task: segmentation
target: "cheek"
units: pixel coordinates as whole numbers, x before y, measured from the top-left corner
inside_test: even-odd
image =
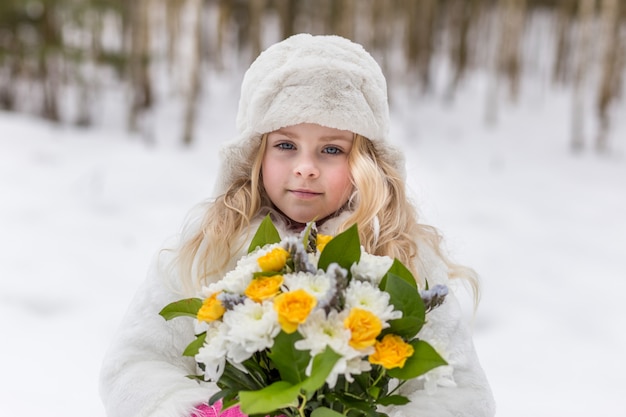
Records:
[[[347,198],[352,193],[353,187],[351,179],[350,171],[349,166],[345,166],[340,169],[336,170],[331,176],[332,186],[337,192],[337,194],[343,197]]]
[[[271,198],[283,187],[286,178],[288,178],[286,171],[287,168],[284,163],[275,159],[265,157],[262,162],[261,169],[261,181],[266,191]]]
[[[269,161],[267,157],[264,157],[262,162],[261,169],[262,183],[266,189],[270,189],[276,175],[275,170],[276,172],[276,165]]]

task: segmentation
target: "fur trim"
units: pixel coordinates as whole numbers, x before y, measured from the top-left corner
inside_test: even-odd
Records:
[[[222,194],[235,179],[249,176],[249,162],[257,148],[256,144],[263,134],[301,123],[314,123],[328,127],[351,131],[372,140],[384,159],[397,168],[400,173],[404,173],[404,160],[402,154],[387,142],[390,123],[386,81],[381,69],[371,55],[360,45],[338,36],[313,36],[309,34],[298,34],[271,46],[254,61],[244,76],[237,118],[237,138],[222,148],[222,177],[218,180],[216,191]]]

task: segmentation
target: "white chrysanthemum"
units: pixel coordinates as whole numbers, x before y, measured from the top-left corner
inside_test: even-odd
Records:
[[[334,295],[336,291],[335,279],[334,278],[323,273],[323,271],[319,271],[316,275],[304,272],[300,272],[291,274],[285,274],[283,285],[290,291],[294,291],[298,289],[303,289],[316,298],[318,307],[325,307]]]
[[[349,330],[344,326],[345,315],[338,314],[336,311],[331,311],[327,317],[325,312],[320,309],[313,312],[307,319],[307,321],[299,326],[299,332],[304,338],[296,342],[295,347],[300,350],[310,350],[312,357],[324,351],[328,345],[337,353],[343,356],[347,356],[352,357],[360,353],[349,345],[351,334]]]
[[[253,274],[260,271],[260,267],[256,264],[249,263],[244,265],[238,266],[234,269],[228,272],[221,281],[217,282],[222,285],[222,291],[237,294],[243,294],[253,278]]]
[[[356,357],[349,359],[341,357],[335,364],[325,381],[330,388],[334,388],[340,375],[344,376],[349,383],[354,381],[353,375],[357,375],[371,370],[371,364],[366,360],[364,360],[360,357]],[[312,360],[308,366],[306,371],[307,375],[310,375],[312,364]]]
[[[228,331],[225,337],[228,343],[227,347],[229,360],[236,363],[240,363],[251,357],[253,353],[260,351],[273,346],[274,339],[280,331],[277,315],[271,302],[256,303],[247,298],[243,303],[236,305],[233,309],[226,312],[223,317],[223,321],[228,327]]]
[[[217,381],[221,376],[224,370],[227,348],[226,350],[227,343],[225,336],[228,329],[222,322],[216,321],[208,325],[206,340],[204,344],[199,350],[195,357],[196,361],[205,365],[205,380],[210,381]]]
[[[376,285],[378,285],[393,263],[393,261],[390,257],[384,256],[377,256],[366,252],[362,246],[361,249],[361,256],[359,262],[352,265],[350,269],[353,277],[359,280],[368,281]]]
[[[336,385],[338,377],[342,374],[349,383],[354,381],[353,375],[357,375],[371,370],[371,364],[360,355],[360,354],[354,356],[350,358],[344,357],[340,357],[335,364],[327,377],[325,381],[331,389]],[[313,360],[311,360],[308,365],[305,373],[310,376],[312,369]]]
[[[235,294],[243,294],[253,278],[253,274],[262,271],[258,263],[258,259],[281,245],[277,243],[275,244],[267,245],[251,253],[246,255],[239,259],[234,269],[226,273],[222,279],[203,288],[202,293],[204,297],[208,297],[215,293],[223,291]]]
[[[317,268],[319,261],[320,256],[320,252],[318,251],[312,253],[311,252],[307,253],[309,262]]]
[[[299,327],[299,332],[305,338],[295,343],[295,347],[300,350],[309,350],[312,357],[323,352],[327,346],[341,356],[334,366],[326,380],[330,388],[334,387],[339,375],[344,375],[349,382],[353,381],[352,376],[371,369],[370,364],[362,359],[373,352],[373,348],[357,350],[348,345],[351,335],[349,330],[344,325],[345,313],[341,314],[332,310],[327,317],[323,310],[317,310],[309,316],[306,322]],[[310,376],[312,364],[312,359],[307,368],[306,373]]]
[[[394,311],[393,306],[389,304],[390,297],[388,293],[381,291],[368,282],[352,280],[346,290],[346,311],[356,307],[369,311],[375,315],[384,323],[382,327],[388,327],[388,321],[402,317],[402,311]]]

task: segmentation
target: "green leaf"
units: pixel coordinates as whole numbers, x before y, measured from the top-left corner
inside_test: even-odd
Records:
[[[389,269],[379,285],[379,289],[384,289],[386,284],[387,278],[389,274],[393,274],[401,278],[413,287],[417,289],[417,283],[413,275],[408,268],[397,259],[394,259],[392,266]]]
[[[375,399],[379,397],[381,390],[381,388],[377,386],[371,386],[367,391],[370,396]]]
[[[190,356],[192,357],[196,355],[204,344],[207,335],[206,332],[204,332],[197,335],[196,339],[189,344],[186,348],[183,353],[183,356]]]
[[[248,253],[252,252],[259,247],[262,247],[268,244],[279,243],[281,240],[280,236],[276,228],[273,224],[269,215],[269,213],[263,220],[259,226],[250,244],[248,249]]]
[[[297,406],[298,402],[298,396],[300,392],[299,385],[293,385],[286,381],[278,381],[260,390],[254,391],[240,391],[239,395],[241,411],[247,415],[260,414],[266,414],[278,409]]]
[[[313,360],[311,375],[300,383],[293,385],[286,381],[278,381],[262,389],[254,391],[240,391],[239,394],[241,410],[247,415],[260,414],[268,414],[280,408],[293,407],[297,406],[298,402],[298,397],[303,390],[305,394],[314,392],[323,386],[327,378],[337,361],[341,356],[333,351],[331,348],[327,347],[325,351],[315,356]]]
[[[344,417],[343,414],[326,407],[319,407],[313,411],[311,415],[311,417]]]
[[[327,346],[324,352],[315,356],[313,359],[312,368],[310,377],[305,380],[300,384],[303,390],[307,393],[311,393],[322,387],[324,384],[326,379],[332,370],[335,364],[342,356],[334,352],[331,348]]]
[[[170,303],[162,309],[159,313],[166,320],[170,320],[177,317],[186,316],[196,318],[198,312],[202,306],[203,300],[199,298],[189,298]]]
[[[217,382],[221,389],[228,388],[238,391],[246,390],[253,391],[265,387],[265,382],[255,379],[250,372],[244,372],[237,368],[227,361],[223,373]]]
[[[273,271],[262,271],[258,272],[254,272],[253,275],[253,279],[259,278],[262,277],[270,277],[278,275],[281,272]]]
[[[215,404],[216,402],[220,400],[228,397],[233,398],[236,394],[236,392],[230,389],[223,389],[218,391],[212,396],[211,396],[208,403],[211,405]]]
[[[309,241],[311,237],[311,231],[313,227],[314,223],[314,221],[310,221],[312,222],[307,223],[306,227],[303,232],[302,243],[308,253],[308,248],[310,247],[310,243]],[[311,248],[314,250],[315,248],[316,247]]]
[[[402,318],[389,321],[390,327],[384,330],[383,334],[392,333],[407,339],[413,338],[419,331],[422,327],[425,321],[425,307],[417,288],[412,286],[400,277],[392,273],[388,273],[387,279],[384,291],[390,294],[390,302],[396,310],[400,310],[403,314]]]
[[[327,398],[333,403],[340,403],[344,410],[349,409],[358,413],[350,413],[347,415],[371,416],[375,415],[376,409],[375,404],[366,400],[362,397],[354,395],[346,391],[339,391],[335,397],[327,394]]]
[[[360,242],[358,232],[356,223],[350,228],[331,239],[325,247],[320,256],[317,267],[326,271],[328,267],[331,263],[337,263],[349,272],[352,264],[359,262],[361,254]]]
[[[273,362],[280,374],[282,380],[288,381],[293,384],[297,384],[306,379],[306,368],[310,360],[310,355],[309,351],[295,349],[295,342],[302,339],[302,336],[297,332],[290,334],[281,331],[274,340],[274,344],[268,356]]]
[[[384,406],[393,405],[405,405],[411,401],[407,398],[407,397],[399,395],[390,395],[392,396],[385,397],[378,400],[377,403]]]
[[[408,379],[416,378],[437,367],[447,365],[447,363],[435,350],[429,343],[421,340],[415,340],[409,343],[414,347],[414,353],[405,363],[404,367],[400,368],[392,368],[387,371],[389,376],[403,380]]]

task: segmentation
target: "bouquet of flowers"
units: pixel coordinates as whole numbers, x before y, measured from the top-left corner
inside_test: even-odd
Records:
[[[266,217],[251,242],[248,253],[219,281],[203,289],[203,298],[184,299],[170,304],[159,313],[167,320],[182,316],[193,316],[198,322],[196,338],[182,354],[195,357],[202,374],[189,377],[215,382],[221,390],[209,400],[210,405],[222,399],[224,407],[238,405],[247,415],[305,417],[386,416],[376,409],[380,405],[405,405],[409,400],[396,392],[402,384],[447,363],[431,345],[417,337],[428,312],[443,303],[448,289],[440,285],[420,292],[410,271],[399,261],[369,254],[361,248],[356,224],[335,237],[318,234],[313,222],[299,235],[281,239],[270,219]]]

